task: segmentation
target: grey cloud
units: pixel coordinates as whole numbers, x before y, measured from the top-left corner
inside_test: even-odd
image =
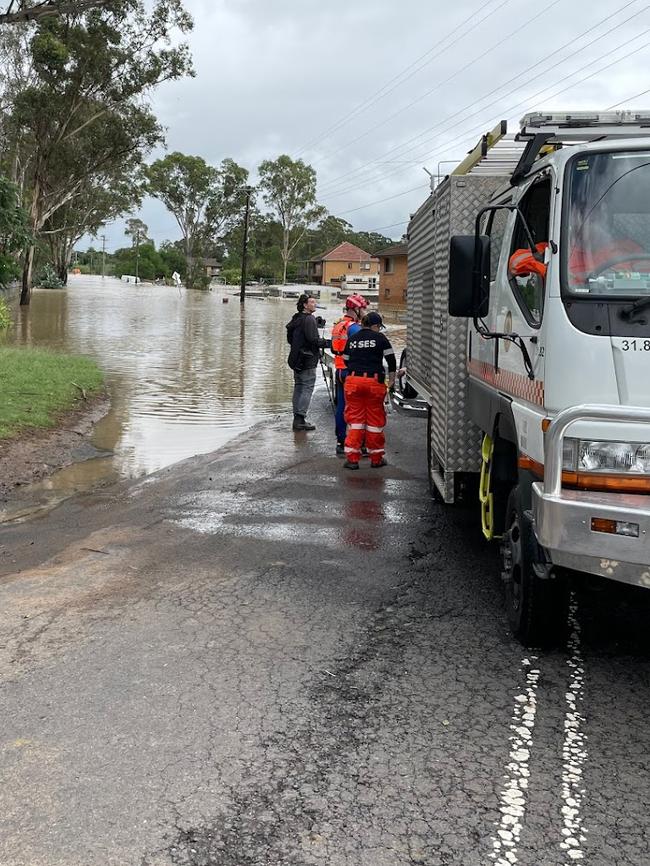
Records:
[[[580,40],[579,35],[624,5],[600,0],[589,3],[589,15],[568,0],[541,5],[523,0],[494,0],[478,5],[467,0],[442,5],[425,0],[299,0],[186,0],[197,26],[190,38],[198,77],[164,86],[155,94],[154,107],[168,130],[168,149],[200,154],[214,164],[229,155],[253,172],[261,160],[285,152],[295,155],[303,145],[319,137],[302,156],[317,168],[322,200],[332,213],[342,213],[359,228],[372,228],[404,221],[426,194],[426,189],[395,198],[389,198],[427,181],[421,166],[426,165],[434,172],[440,159],[460,158],[484,130],[505,116],[513,129],[526,108],[603,108],[650,86],[645,67],[647,49],[557,96],[552,95],[571,81],[551,85],[621,43],[630,44],[576,76],[580,78],[649,41],[638,37],[650,24],[647,11],[617,30],[613,27],[643,8],[643,0],[632,2],[611,21]],[[366,111],[357,108],[403,69],[434,46],[469,16],[487,19],[446,51],[436,50],[430,63]],[[532,81],[517,91],[516,82],[455,118],[445,119],[568,42],[573,44],[523,77]],[[147,202],[142,212],[156,240],[179,236],[175,223],[157,203]],[[426,138],[436,137],[411,151],[388,151],[437,123]],[[342,175],[377,158],[383,164],[341,181]],[[388,117],[439,83],[438,89],[390,121]],[[353,116],[333,135],[319,135],[350,111]],[[581,47],[601,34],[609,35],[582,52]],[[108,233],[122,244],[119,226]],[[514,29],[524,26],[518,35],[504,39]],[[365,208],[366,204],[385,198],[390,200]],[[494,51],[473,62],[494,45]],[[358,142],[345,146],[368,131]]]

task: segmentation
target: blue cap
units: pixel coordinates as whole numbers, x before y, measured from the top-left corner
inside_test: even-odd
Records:
[[[368,313],[363,320],[363,324],[368,327],[375,325],[383,326],[383,320],[381,316],[378,312],[373,311]]]

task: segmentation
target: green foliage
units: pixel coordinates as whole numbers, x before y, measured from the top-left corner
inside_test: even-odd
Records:
[[[25,428],[43,428],[55,425],[58,413],[78,405],[80,394],[74,382],[90,394],[100,391],[103,383],[102,373],[94,362],[86,358],[62,355],[50,352],[15,348],[0,348],[0,393],[4,396],[0,402],[0,439],[16,435]]]
[[[147,171],[148,182],[147,191],[162,202],[174,216],[182,233],[186,264],[186,285],[190,288],[204,288],[208,281],[204,270],[196,260],[201,258],[210,244],[233,225],[240,217],[244,201],[248,172],[230,159],[224,159],[219,168],[207,164],[203,158],[174,152],[154,162]]]
[[[226,284],[231,285],[241,285],[241,268],[233,267],[229,267],[222,270],[221,275]]]
[[[161,277],[170,277],[170,271],[152,242],[148,242],[140,245],[137,251],[137,268],[139,277],[144,280],[151,281]],[[136,247],[117,249],[113,257],[113,268],[115,276],[120,277],[124,274],[135,275],[136,271]]]
[[[41,270],[40,274],[37,281],[38,285],[43,288],[54,289],[63,288],[64,285],[63,280],[60,279],[51,263],[46,263]]]
[[[30,236],[27,226],[27,216],[20,204],[17,187],[0,174],[0,286],[4,286],[19,275],[19,270],[15,253],[22,249],[28,241]]]
[[[182,242],[178,241],[174,242],[166,241],[161,244],[159,248],[159,254],[162,262],[165,268],[166,275],[170,276],[175,272],[179,273],[182,279],[186,274],[186,261]]]
[[[310,226],[326,215],[326,209],[316,203],[316,186],[317,180],[315,170],[301,160],[292,160],[288,155],[282,155],[275,160],[262,161],[258,169],[260,184],[265,202],[282,226],[282,243],[281,252],[283,264],[283,282],[286,282],[288,264],[295,250]]]
[[[10,311],[7,302],[0,296],[0,330],[7,330],[12,324],[12,320]]]
[[[56,71],[63,69],[70,58],[70,53],[64,42],[54,33],[44,28],[36,34],[32,42],[32,58],[36,68],[51,75]]]

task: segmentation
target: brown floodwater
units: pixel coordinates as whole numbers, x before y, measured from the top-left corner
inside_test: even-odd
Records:
[[[71,277],[66,290],[35,290],[30,308],[19,308],[14,301],[15,325],[2,339],[6,342],[86,355],[94,359],[104,371],[111,398],[110,412],[95,428],[92,443],[101,453],[95,458],[68,468],[33,487],[31,498],[40,490],[50,502],[104,480],[140,477],[196,454],[211,452],[259,421],[291,410],[292,374],[285,361],[288,351],[284,326],[295,310],[295,301],[249,298],[242,307],[232,289],[204,292],[159,286],[125,284],[117,279],[96,277]],[[338,314],[338,306],[319,311],[330,323]]]

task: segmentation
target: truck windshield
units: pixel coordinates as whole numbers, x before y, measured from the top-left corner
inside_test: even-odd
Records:
[[[575,158],[569,165],[569,190],[568,229],[565,234],[563,270],[565,289],[574,296],[593,296],[619,298],[634,298],[650,296],[650,152],[597,153]]]

